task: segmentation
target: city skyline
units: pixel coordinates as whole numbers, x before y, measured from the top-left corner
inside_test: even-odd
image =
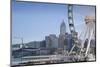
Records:
[[[86,62],[92,61],[96,61],[96,28],[95,30],[96,22],[95,12],[96,6],[90,5],[92,6],[87,5],[83,5],[67,4],[48,3],[42,2],[29,2],[12,0],[12,23],[12,36],[11,55],[11,66],[27,66],[31,65],[48,64],[67,63]]]
[[[24,42],[35,41],[40,41],[44,39],[44,38],[50,34],[54,34],[58,36],[60,33],[60,25],[63,21],[63,19],[66,25],[66,32],[70,33],[69,32],[68,20],[67,13],[67,5],[63,4],[53,4],[52,2],[52,5],[48,3],[37,3],[33,2],[35,3],[19,2],[13,2],[12,13],[12,38],[17,37],[22,37],[24,38]],[[76,5],[75,4],[73,13],[74,15],[74,21],[76,29],[76,31],[80,32],[79,24],[81,24],[80,26],[84,26],[84,17],[88,15],[92,15],[95,16],[95,7],[91,6],[82,6]]]

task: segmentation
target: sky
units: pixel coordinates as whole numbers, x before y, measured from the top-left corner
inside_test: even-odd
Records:
[[[60,25],[63,21],[64,19],[66,26],[66,30],[69,34],[70,32],[69,33],[68,18],[68,12],[67,14],[68,8],[67,10],[68,6],[67,4],[60,4],[48,3],[26,2],[19,2],[13,1],[12,4],[12,43],[16,43],[21,42],[21,38],[23,38],[23,41],[26,43],[32,41],[40,41],[45,39],[45,36],[48,36],[50,34],[54,34],[58,36],[60,32]],[[95,16],[95,7],[93,6],[89,6],[73,5],[73,14],[75,27],[76,31],[80,33],[84,27],[85,25],[85,24],[84,20],[85,16]]]

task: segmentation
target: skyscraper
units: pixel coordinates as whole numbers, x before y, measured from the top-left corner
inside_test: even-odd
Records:
[[[66,26],[64,20],[63,21],[60,26],[60,35],[65,35],[66,31]]]
[[[66,27],[64,20],[63,20],[60,26],[60,34],[58,40],[59,47],[60,51],[63,51],[64,50],[64,46],[65,44],[64,43],[65,39]]]

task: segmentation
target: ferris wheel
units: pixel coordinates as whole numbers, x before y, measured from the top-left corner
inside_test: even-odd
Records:
[[[86,16],[84,22],[85,20],[84,24],[85,22],[85,27],[83,31],[82,29],[82,32],[79,37],[78,35],[75,28],[73,16],[73,6],[74,5],[70,4],[68,6],[68,20],[70,32],[72,36],[73,41],[72,45],[73,43],[73,45],[70,51],[69,52],[69,56],[73,51],[76,46],[79,50],[80,51],[75,53],[81,55],[82,55],[82,52],[85,51],[84,53],[84,57],[88,56],[90,48],[91,40],[94,39],[95,41],[95,24],[96,20],[95,22],[95,17],[91,16]],[[84,49],[85,44],[84,46],[84,44],[87,38],[88,41],[87,46],[85,50]],[[79,43],[79,38],[80,40],[81,36],[83,36],[82,41],[83,42]]]

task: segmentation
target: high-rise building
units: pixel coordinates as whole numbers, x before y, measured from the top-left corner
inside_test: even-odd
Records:
[[[51,46],[51,40],[49,36],[46,36],[45,39],[46,44],[46,48],[50,48]]]
[[[60,26],[60,35],[65,35],[66,31],[66,26],[64,20],[63,21]]]
[[[58,48],[58,39],[55,34],[50,34],[50,35],[45,37],[46,45],[47,48]]]
[[[66,47],[65,46],[65,41],[66,35],[65,37],[66,30],[66,26],[64,21],[63,21],[60,26],[60,32],[58,40],[58,50],[60,50],[60,53],[64,53],[62,52],[64,51]]]
[[[64,47],[64,43],[66,30],[66,26],[64,20],[63,20],[60,26],[60,34],[58,39],[59,47],[59,48],[63,49]]]
[[[46,41],[44,40],[43,39],[40,43],[40,48],[46,48]]]
[[[66,50],[69,51],[70,51],[73,45],[72,43],[73,39],[72,41],[72,35],[70,34],[66,34],[64,43],[65,43]]]
[[[48,49],[47,52],[49,50],[50,51],[49,54],[54,54],[55,53],[57,48],[58,48],[58,36],[57,38],[55,34],[50,34],[50,35],[45,37],[46,47]]]
[[[65,35],[59,35],[58,41],[59,47],[59,48],[64,49],[64,45]]]

